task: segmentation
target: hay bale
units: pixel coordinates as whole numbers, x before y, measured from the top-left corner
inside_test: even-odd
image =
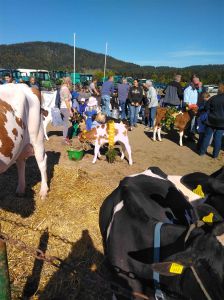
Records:
[[[32,187],[32,191],[28,193],[28,198],[16,199],[11,193],[9,201],[11,201],[9,212],[4,209],[0,209],[0,219],[2,227],[2,231],[8,234],[13,238],[21,240],[31,247],[43,249],[46,253],[60,258],[67,264],[71,265],[70,270],[63,268],[58,270],[51,265],[37,260],[25,252],[18,249],[13,245],[7,244],[10,277],[12,285],[12,299],[44,299],[48,300],[53,299],[106,299],[109,293],[102,290],[102,287],[95,285],[87,284],[83,281],[83,277],[87,277],[94,278],[94,270],[98,268],[103,259],[101,237],[98,225],[98,218],[99,208],[102,202],[105,198],[112,190],[110,187],[102,185],[102,182],[89,176],[85,171],[79,168],[67,167],[56,165],[53,171],[53,177],[50,184],[50,190],[46,201],[39,200],[38,194],[40,187],[39,182]],[[20,215],[13,213],[19,211]],[[31,210],[29,206],[33,206]]]

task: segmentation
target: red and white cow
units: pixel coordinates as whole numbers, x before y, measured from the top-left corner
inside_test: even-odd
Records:
[[[12,164],[16,162],[18,170],[18,184],[16,192],[20,195],[25,193],[25,159],[34,154],[41,173],[41,183],[40,196],[43,200],[47,194],[48,188],[47,182],[46,165],[47,158],[44,147],[44,136],[42,118],[40,111],[40,96],[36,90],[33,90],[24,84],[7,84],[0,86],[0,173],[5,172]]]
[[[100,158],[101,154],[100,153],[100,149],[104,144],[108,143],[108,123],[97,126],[89,131],[85,131],[81,132],[79,136],[80,142],[85,142],[87,141],[91,143],[95,146],[94,151],[94,157],[92,162],[95,164],[98,156]],[[128,154],[129,160],[129,165],[133,164],[131,153],[131,148],[129,143],[128,134],[127,128],[126,125],[121,122],[122,123],[114,123],[115,130],[114,143],[118,142],[121,146],[121,158],[123,161],[124,157],[125,148]]]
[[[197,115],[197,110],[198,110],[197,106],[194,106],[194,107],[187,111],[181,112],[176,112],[171,115],[175,118],[174,124],[174,128],[176,128],[179,132],[179,145],[183,147],[183,139],[184,131],[187,127],[193,116]],[[166,115],[169,108],[163,107],[158,107],[157,110],[154,127],[153,132],[153,141],[156,141],[156,133],[158,136],[158,141],[162,141],[161,137],[161,133],[162,121],[166,119]]]

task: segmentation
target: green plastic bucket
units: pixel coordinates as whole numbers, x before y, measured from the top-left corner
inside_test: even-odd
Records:
[[[83,158],[84,154],[84,150],[67,150],[69,159],[72,160],[81,160]]]

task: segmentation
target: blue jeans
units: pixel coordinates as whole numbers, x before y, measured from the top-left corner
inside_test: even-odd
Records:
[[[139,107],[138,106],[130,105],[129,104],[130,114],[130,125],[133,126],[136,124],[137,124],[138,115],[139,111]]]
[[[149,109],[149,118],[148,123],[149,127],[154,127],[154,123],[156,115],[157,107],[152,107],[150,108]]]
[[[70,116],[69,112],[67,108],[61,108],[60,111],[63,116],[63,138],[66,138],[68,133],[69,123],[69,116]]]
[[[204,136],[200,150],[200,155],[204,155],[206,152],[210,142],[213,133],[214,144],[213,153],[213,158],[217,158],[221,149],[222,142],[222,138],[224,131],[224,129],[217,129],[209,127],[206,126]]]
[[[102,113],[104,113],[108,116],[111,116],[110,107],[110,96],[108,95],[103,95],[101,98]]]
[[[121,112],[121,117],[122,121],[124,119],[126,119],[126,103],[122,101],[120,101],[119,106],[120,104]]]

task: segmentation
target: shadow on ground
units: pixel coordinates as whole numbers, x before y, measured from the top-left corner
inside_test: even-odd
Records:
[[[174,143],[178,146],[179,146],[179,135],[178,131],[174,130],[170,130],[168,131],[162,131],[161,133],[161,137],[162,139],[166,139],[173,142]],[[195,141],[189,139],[185,137],[183,137],[183,146],[185,146],[192,150],[194,152],[198,154],[197,147],[197,136],[195,140]],[[152,140],[153,136],[153,132],[144,131],[145,135]]]
[[[96,299],[100,300],[111,299],[112,297],[110,292],[106,290],[103,286],[99,284],[98,277],[94,271],[99,269],[103,259],[103,255],[94,247],[92,239],[89,234],[88,230],[83,230],[81,238],[74,244],[68,257],[62,262],[62,266],[55,272],[45,287],[44,290],[39,293],[39,300],[51,300],[74,299],[91,300]]]
[[[30,157],[26,162],[26,195],[23,197],[16,197],[15,193],[17,185],[18,178],[16,165],[11,166],[6,172],[0,175],[0,188],[1,192],[0,199],[0,209],[2,209],[20,215],[24,218],[28,217],[34,212],[35,208],[34,196],[34,192],[32,188],[41,180],[40,172],[37,165],[35,157]],[[54,166],[59,163],[59,159],[61,154],[59,152],[49,151],[47,153],[48,158],[47,163],[48,184],[50,185],[54,172]]]

